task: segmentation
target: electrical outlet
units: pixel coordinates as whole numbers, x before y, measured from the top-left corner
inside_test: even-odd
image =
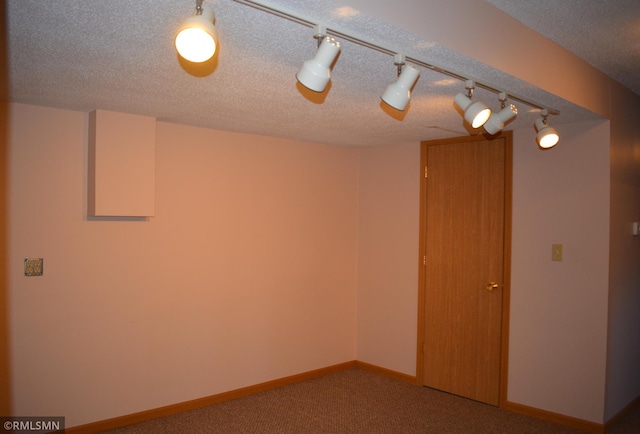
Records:
[[[43,276],[43,258],[26,258],[24,261],[24,276]]]

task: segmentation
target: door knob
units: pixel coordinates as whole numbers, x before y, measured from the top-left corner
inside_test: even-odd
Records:
[[[499,286],[499,284],[495,282],[489,282],[486,287],[486,288],[488,291],[492,291],[498,288]]]

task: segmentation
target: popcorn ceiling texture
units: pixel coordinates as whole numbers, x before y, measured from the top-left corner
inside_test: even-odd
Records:
[[[173,46],[174,30],[193,12],[194,2],[190,0],[148,0],[117,2],[98,0],[8,0],[10,101],[89,112],[97,108],[156,117],[158,120],[215,129],[249,133],[331,144],[355,146],[409,143],[468,134],[452,104],[455,94],[464,90],[463,83],[424,69],[412,94],[412,100],[406,112],[393,111],[380,102],[380,96],[388,84],[397,79],[393,57],[346,41],[341,41],[342,51],[334,66],[329,91],[317,94],[306,90],[296,82],[295,75],[301,64],[316,53],[316,42],[313,38],[313,29],[230,0],[205,0],[214,7],[221,48],[213,61],[194,67],[178,57]],[[566,101],[471,59],[385,23],[344,8],[340,2],[328,0],[281,0],[272,2],[333,28],[337,27],[368,40],[468,75],[560,110],[562,114],[553,123],[592,119],[595,115]],[[531,127],[539,114],[520,104],[518,118],[508,128]],[[475,95],[494,108],[499,105],[495,94],[478,89]],[[591,4],[599,0],[580,1]]]

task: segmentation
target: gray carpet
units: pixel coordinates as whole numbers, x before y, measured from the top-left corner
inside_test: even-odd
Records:
[[[581,431],[557,425],[546,421],[509,412],[487,405],[434,390],[405,383],[363,370],[353,369],[346,371],[207,407],[174,415],[111,431],[118,434],[169,433],[347,433],[510,433],[524,434],[557,433],[577,433]],[[640,432],[640,418],[636,412],[617,425],[611,432],[616,434]]]

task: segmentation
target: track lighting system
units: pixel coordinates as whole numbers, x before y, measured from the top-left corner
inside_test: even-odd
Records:
[[[544,149],[548,149],[553,147],[557,144],[559,140],[559,136],[556,130],[548,125],[547,120],[548,112],[545,108],[541,112],[541,117],[536,120],[534,125],[537,132],[536,139],[540,147]]]
[[[400,54],[400,51],[367,41],[344,30],[328,29],[318,25],[315,20],[279,6],[274,5],[267,0],[234,0],[237,2],[271,14],[315,29],[314,37],[318,40],[318,50],[315,57],[305,62],[296,76],[299,82],[306,87],[316,92],[323,92],[330,80],[332,65],[340,51],[340,43],[329,36],[344,40],[390,55],[394,56],[394,63],[398,69],[398,80],[387,87],[381,98],[387,104],[401,111],[405,109],[410,99],[412,89],[420,75],[419,66],[455,79],[465,82],[466,94],[460,93],[455,96],[454,103],[463,113],[464,119],[474,128],[483,127],[488,134],[496,134],[503,129],[506,124],[515,118],[518,112],[514,104],[506,105],[507,99],[541,110],[542,118],[536,121],[537,140],[541,148],[552,148],[558,141],[558,133],[546,123],[548,115],[558,115],[560,111],[545,106],[492,85],[474,80],[464,74],[415,58]],[[480,101],[472,101],[474,88],[481,88],[499,95],[501,110],[497,113],[492,113],[490,108]],[[202,0],[198,0],[197,4],[202,4]]]
[[[318,41],[318,49],[316,55],[311,59],[304,62],[303,65],[296,75],[297,80],[304,86],[309,89],[316,92],[323,92],[330,80],[331,76],[331,66],[335,60],[340,51],[340,44],[334,39],[326,36],[326,30],[321,26],[315,26],[314,32],[314,36]]]

